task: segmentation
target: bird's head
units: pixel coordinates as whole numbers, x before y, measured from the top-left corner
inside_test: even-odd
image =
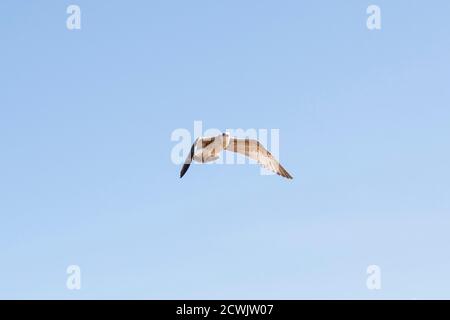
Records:
[[[223,147],[226,148],[230,142],[230,134],[226,132],[224,133],[222,133]]]

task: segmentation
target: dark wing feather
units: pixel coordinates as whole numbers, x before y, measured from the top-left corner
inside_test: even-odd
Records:
[[[202,138],[201,140],[202,148],[205,148],[213,142],[214,142],[215,138],[216,137],[212,137],[210,138]]]
[[[194,156],[195,146],[197,142],[197,139],[192,146],[191,149],[190,153],[186,159],[184,164],[180,172],[180,178],[182,178],[185,174],[189,168],[191,163]]]

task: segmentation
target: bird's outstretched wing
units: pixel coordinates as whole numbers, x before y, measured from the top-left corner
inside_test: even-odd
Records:
[[[288,179],[294,179],[273,156],[270,152],[265,149],[259,141],[250,139],[243,139],[231,138],[230,142],[226,150],[231,151],[242,154],[252,159],[257,161],[260,165],[267,169],[272,171],[279,175],[284,177]]]
[[[185,174],[189,168],[191,163],[194,156],[195,148],[198,139],[196,140],[195,140],[192,146],[189,154],[186,159],[184,164],[180,172],[180,178],[182,178]]]

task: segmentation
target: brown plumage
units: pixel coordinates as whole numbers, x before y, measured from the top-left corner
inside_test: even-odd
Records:
[[[189,168],[192,161],[203,163],[214,161],[218,158],[221,151],[229,151],[239,153],[255,161],[265,168],[279,175],[288,179],[294,179],[287,171],[259,141],[250,139],[240,139],[231,137],[226,133],[223,134],[215,137],[198,138],[191,147],[190,153],[187,157],[180,173],[180,178],[183,177]]]
[[[231,138],[229,143],[225,150],[231,151],[242,154],[252,159],[257,161],[260,165],[269,170],[275,173],[288,179],[294,179],[284,168],[273,156],[259,141],[250,139],[243,139]]]

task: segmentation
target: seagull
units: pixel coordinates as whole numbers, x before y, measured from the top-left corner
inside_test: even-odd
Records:
[[[259,141],[251,139],[241,139],[230,136],[227,132],[222,134],[214,137],[200,137],[196,139],[192,146],[189,154],[185,161],[180,173],[180,179],[184,176],[189,168],[192,161],[203,163],[211,162],[219,159],[220,152],[225,151],[229,151],[241,154],[251,159],[255,160],[263,167],[279,175],[288,179],[294,179],[281,165],[273,156],[270,152],[265,149]]]

